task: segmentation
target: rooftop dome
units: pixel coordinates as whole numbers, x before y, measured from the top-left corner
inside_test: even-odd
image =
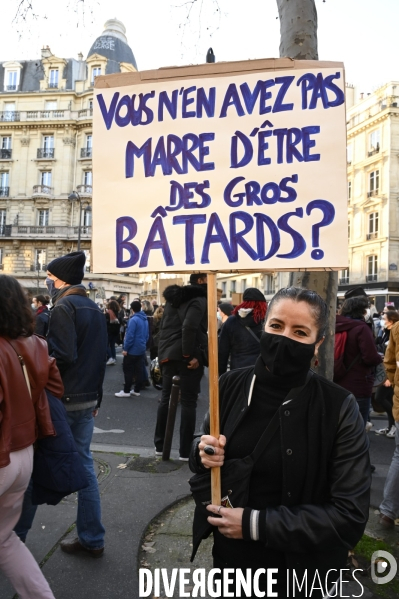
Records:
[[[136,61],[132,50],[127,42],[126,33],[126,29],[122,22],[116,19],[110,19],[105,24],[103,33],[95,40],[88,53],[87,58],[94,54],[98,54],[108,59],[106,70],[106,74],[108,74],[120,72],[120,63],[123,62],[131,64],[137,69]]]

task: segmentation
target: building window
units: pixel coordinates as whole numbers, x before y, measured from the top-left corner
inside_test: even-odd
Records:
[[[347,148],[347,163],[348,165],[352,164],[353,154],[353,147],[352,145],[348,145]]]
[[[376,195],[378,194],[379,186],[379,170],[375,170],[377,171],[372,171],[369,175],[369,195]]]
[[[1,173],[0,174],[0,197],[8,197],[9,193],[9,173],[7,172],[3,172]]]
[[[18,71],[8,71],[7,74],[7,82],[6,87],[7,91],[15,91],[17,90],[18,82]]]
[[[48,226],[49,222],[49,209],[38,210],[38,225],[41,226]]]
[[[2,271],[3,267],[3,248],[0,248],[0,268]]]
[[[57,101],[55,100],[49,100],[45,102],[45,110],[48,111],[52,111],[57,110]]]
[[[11,136],[5,136],[1,138],[0,159],[10,159],[12,155],[11,144],[11,140],[12,140]]]
[[[84,209],[82,212],[82,221],[81,225],[84,227],[90,227],[92,223],[92,210]]]
[[[350,241],[351,235],[351,222],[352,221],[348,220],[348,241]]]
[[[379,214],[380,213],[377,212],[369,214],[369,221],[368,232],[370,235],[377,234],[379,229]]]
[[[46,260],[46,250],[44,249],[36,249],[35,252],[35,259],[34,270],[36,270],[45,271],[47,267]]]
[[[15,102],[5,102],[4,105],[4,109],[3,120],[6,121],[14,121],[17,119]]]
[[[84,253],[86,257],[85,267],[84,267],[86,272],[90,272],[91,258],[91,254],[90,250],[83,250]]]
[[[41,174],[41,185],[51,187],[52,177],[52,172],[50,171],[42,171]]]
[[[92,186],[92,171],[85,171],[84,174],[84,185],[87,186]]]
[[[58,88],[58,77],[59,73],[58,69],[50,69],[49,76],[49,87],[52,88]]]
[[[87,150],[91,150],[92,148],[92,134],[87,134],[86,137],[86,148]]]
[[[242,279],[242,285],[241,289],[243,293],[247,287],[247,279]]]
[[[101,67],[96,66],[98,67],[92,67],[92,74],[91,83],[94,84],[95,78],[100,75],[101,75]]]
[[[379,152],[380,148],[380,130],[378,129],[374,131],[369,135],[369,148],[368,155],[370,156],[374,154]]]
[[[254,288],[258,288],[259,286],[259,279],[258,277],[254,277],[253,280],[253,286]]]
[[[222,295],[225,296],[226,296],[226,282],[222,282]]]
[[[342,284],[348,284],[349,282],[349,269],[345,269],[345,270],[340,271],[340,276],[339,283]]]
[[[377,280],[378,270],[378,257],[375,255],[373,255],[368,257],[367,275],[366,280],[369,281],[375,281]]]
[[[236,293],[236,282],[237,281],[234,280],[230,281],[230,293],[233,294],[231,293]]]
[[[265,275],[264,279],[265,285],[265,293],[266,295],[275,294],[274,277],[273,275]]]
[[[93,101],[91,98],[88,102],[88,107],[91,112],[93,109]]]
[[[0,212],[0,235],[4,235],[6,222],[6,211],[5,209],[1,209]]]
[[[350,200],[352,197],[352,182],[350,181],[348,181],[348,199]]]

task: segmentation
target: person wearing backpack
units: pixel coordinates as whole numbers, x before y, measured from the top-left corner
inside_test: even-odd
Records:
[[[351,392],[356,398],[360,413],[366,425],[370,409],[375,367],[382,362],[382,357],[377,351],[373,334],[365,321],[368,307],[368,299],[362,295],[346,299],[336,320],[334,362],[334,382]]]

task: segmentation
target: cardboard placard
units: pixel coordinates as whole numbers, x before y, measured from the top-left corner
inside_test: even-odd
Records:
[[[343,63],[270,59],[175,68],[102,76],[96,79],[94,96],[93,155],[94,184],[93,195],[93,272],[175,272],[344,269],[348,265],[347,216],[345,87]]]

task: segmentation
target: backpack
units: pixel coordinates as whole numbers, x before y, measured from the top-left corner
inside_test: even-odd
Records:
[[[349,366],[348,369],[345,365],[344,360],[346,343],[348,335],[346,331],[345,331],[335,333],[334,360],[334,373],[333,380],[336,382],[344,378],[349,371],[360,358],[360,352],[356,357]]]

